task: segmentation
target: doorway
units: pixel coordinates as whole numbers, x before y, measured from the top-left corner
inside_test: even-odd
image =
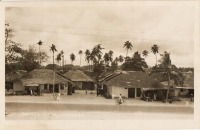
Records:
[[[57,84],[55,84],[55,88],[54,92],[59,93],[59,85]]]
[[[136,88],[137,90],[137,94],[136,95],[137,97],[141,97],[141,88]]]
[[[135,88],[128,88],[128,98],[135,98]]]

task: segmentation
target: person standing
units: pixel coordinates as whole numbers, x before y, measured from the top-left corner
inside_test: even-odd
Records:
[[[122,104],[123,100],[121,93],[119,96],[119,103]]]
[[[60,101],[60,93],[57,93],[57,101]]]
[[[30,94],[32,97],[33,94],[32,89],[30,89]]]

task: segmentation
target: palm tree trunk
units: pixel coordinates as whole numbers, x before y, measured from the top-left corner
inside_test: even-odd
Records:
[[[53,54],[53,70],[55,70],[54,63],[54,51]]]
[[[80,56],[80,67],[81,65],[81,54]]]
[[[54,51],[53,54],[53,69],[54,73],[53,78],[53,99],[54,97],[55,94],[54,93],[55,81],[55,71],[54,58]]]
[[[92,72],[94,69],[94,61],[92,61]]]
[[[63,72],[64,70],[64,54],[63,56]]]
[[[39,62],[41,66],[41,55],[40,48],[40,44],[39,47]]]
[[[126,58],[128,55],[128,48],[127,51]]]
[[[157,65],[157,54],[155,54],[156,58],[156,67]]]
[[[169,94],[170,84],[170,74],[168,72],[168,85],[166,97],[166,101],[168,101]]]
[[[66,67],[65,68],[66,62],[66,61],[65,59],[64,70]]]
[[[90,60],[88,63],[89,67],[88,65],[89,69],[88,67],[89,71],[90,71],[91,66],[90,68]]]

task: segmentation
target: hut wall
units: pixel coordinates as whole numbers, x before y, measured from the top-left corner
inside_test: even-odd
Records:
[[[121,93],[123,97],[127,98],[128,96],[128,89],[123,88],[125,87],[116,86],[112,86],[112,98],[119,97],[119,96]]]
[[[17,81],[13,82],[13,89],[15,92],[18,91],[24,91],[25,89],[25,88],[22,83],[21,81]]]
[[[29,89],[32,90],[37,91],[37,87],[39,86],[29,86]]]
[[[68,91],[68,84],[61,84],[60,87],[60,92],[62,95],[66,95]],[[62,90],[62,88],[63,88],[63,89]]]
[[[90,90],[94,90],[95,89],[94,84],[94,82],[82,82],[82,89],[85,90],[85,89]]]
[[[80,81],[74,81],[75,87],[77,89],[82,89],[82,82]]]
[[[182,89],[181,96],[186,96],[188,94],[189,90],[187,89]]]
[[[179,96],[180,89],[175,89],[175,96]]]
[[[15,91],[12,89],[8,89],[10,90],[5,89],[5,94],[11,94]]]
[[[14,92],[13,87],[13,82],[6,82],[5,87],[5,94],[12,94]]]
[[[109,87],[108,85],[107,90],[107,97],[111,96],[112,98],[112,87]]]
[[[44,90],[44,84],[40,84],[40,86],[39,84],[40,90]]]

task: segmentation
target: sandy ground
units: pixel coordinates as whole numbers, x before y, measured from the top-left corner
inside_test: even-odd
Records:
[[[172,104],[168,103],[163,103],[158,101],[150,102],[146,102],[139,99],[126,99],[126,105],[116,105],[115,100],[111,99],[106,99],[100,96],[97,97],[95,93],[85,95],[84,91],[79,91],[74,94],[70,96],[66,95],[62,95],[60,101],[56,101],[51,94],[40,96],[6,96],[6,111],[8,114],[5,119],[12,120],[16,120],[20,119],[25,120],[40,119],[55,120],[63,119],[68,120],[80,120],[84,119],[85,120],[96,119],[100,120],[113,119],[127,120],[128,119],[193,119],[194,104],[187,99],[183,99],[180,101],[173,102]]]
[[[191,114],[183,114],[165,113],[157,113],[135,112],[134,113],[130,112],[122,113],[124,112],[109,112],[95,111],[90,112],[82,111],[53,111],[51,112],[28,112],[10,113],[11,114],[7,115],[6,120],[48,120],[131,120],[135,119],[139,120],[146,119],[183,119],[187,120],[188,119],[193,119],[193,115]]]
[[[97,96],[95,91],[89,91],[87,95],[86,96],[85,91],[75,91],[77,92],[72,95],[61,95],[60,101],[57,101],[54,99],[52,94],[46,94],[42,96],[6,96],[5,101],[8,102],[18,102],[23,103],[21,102],[28,103],[53,103],[72,104],[90,104],[115,105],[115,103],[116,99],[107,99],[101,96]],[[140,105],[145,106],[143,105],[152,106],[150,105],[156,106],[154,105],[161,106],[192,106],[195,104],[192,102],[188,100],[190,99],[181,99],[181,101],[176,101],[171,104],[158,101],[150,102],[146,102],[137,98],[139,99],[125,99],[127,105]]]

